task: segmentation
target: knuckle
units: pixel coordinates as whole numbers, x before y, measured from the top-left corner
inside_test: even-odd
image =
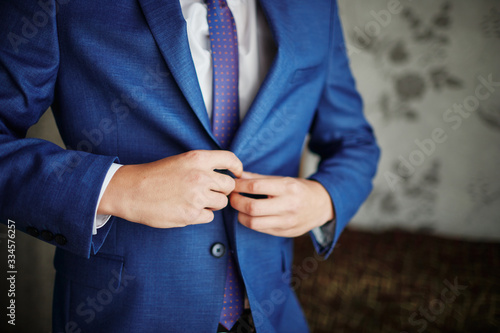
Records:
[[[256,180],[250,180],[248,183],[248,187],[250,191],[250,192],[255,194],[259,192],[260,186],[258,181]]]
[[[205,207],[206,199],[206,198],[205,194],[200,191],[197,191],[193,193],[192,198],[192,203],[195,209],[201,209]]]
[[[255,229],[255,225],[256,225],[255,221],[252,217],[248,217],[246,220],[246,224],[248,228],[253,229]]]
[[[190,180],[193,184],[197,184],[198,185],[206,183],[206,182],[208,178],[207,174],[204,171],[200,170],[194,170],[190,175]]]
[[[227,206],[229,202],[229,201],[228,197],[224,195],[220,195],[220,198],[217,207],[219,209],[221,209]]]
[[[203,152],[198,150],[193,150],[188,152],[187,151],[186,156],[187,158],[194,162],[201,162],[203,158]]]
[[[215,181],[216,186],[213,188],[217,188],[219,189],[226,194],[228,194],[233,191],[236,185],[235,181],[232,177],[224,175],[222,178],[217,178]]]
[[[248,222],[249,228],[250,228],[257,231],[261,230],[261,224],[257,218],[250,217]]]
[[[248,215],[255,216],[258,212],[257,202],[253,201],[249,201],[246,205],[246,210],[248,214]]]
[[[235,154],[231,152],[227,152],[232,155],[230,155],[227,161],[228,167],[230,169],[233,171],[236,171],[236,173],[241,173],[243,170],[243,164]]]
[[[201,209],[191,208],[186,211],[186,225],[203,224],[211,222],[214,218],[214,214],[211,210]]]
[[[296,194],[300,192],[300,186],[298,182],[295,179],[287,177],[284,181],[285,181],[285,185],[287,192],[291,193],[292,194]]]
[[[239,161],[238,156],[237,158],[236,154],[233,153],[235,152],[227,151],[226,151],[229,157],[229,158],[233,160],[233,162],[238,163]]]
[[[205,215],[204,213],[202,219],[201,216],[198,222],[204,224],[210,223],[214,218],[214,213],[211,211],[207,211]]]
[[[235,164],[235,168],[239,171],[241,171],[239,172],[243,171],[243,165],[241,161],[236,157],[236,154],[235,156],[236,159]]]

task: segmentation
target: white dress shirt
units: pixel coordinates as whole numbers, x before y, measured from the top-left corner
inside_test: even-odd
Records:
[[[240,120],[244,117],[255,97],[269,69],[274,56],[274,42],[262,11],[257,7],[257,0],[226,0],[235,20],[238,38],[239,66],[239,84],[238,88],[239,94]],[[207,8],[204,0],[180,0],[182,12],[187,24],[187,32],[190,50],[207,111],[211,117],[212,110],[213,88],[212,80],[213,72],[211,51],[207,18]]]

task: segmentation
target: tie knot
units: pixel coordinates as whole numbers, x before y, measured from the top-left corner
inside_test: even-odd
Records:
[[[209,7],[209,11],[211,6],[213,8],[226,8],[227,6],[227,4],[226,0],[205,0],[206,3]]]

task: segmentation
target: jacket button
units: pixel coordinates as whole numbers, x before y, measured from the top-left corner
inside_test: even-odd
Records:
[[[225,246],[221,243],[216,243],[212,245],[211,249],[211,253],[215,258],[219,258],[223,256],[225,253]]]
[[[60,245],[65,245],[67,243],[67,239],[61,234],[56,234],[54,237],[55,242]]]
[[[39,235],[39,231],[34,227],[27,227],[26,230],[26,232],[30,235],[34,237],[38,237]]]
[[[42,232],[41,230],[41,238],[46,241],[49,242],[53,240],[54,238],[54,237],[53,233],[47,230],[43,230]]]

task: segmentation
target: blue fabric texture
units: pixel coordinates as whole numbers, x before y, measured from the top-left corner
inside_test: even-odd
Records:
[[[214,243],[221,243],[235,251],[258,332],[308,332],[307,326],[291,285],[292,240],[259,233],[237,224],[237,213],[230,207],[216,213],[213,223],[174,229],[154,229],[114,217],[92,237],[93,218],[101,184],[112,162],[127,164],[149,162],[195,149],[221,149],[212,133],[189,49],[184,18],[178,0],[123,0],[119,1],[19,0],[1,2],[0,8],[0,164],[0,221],[14,220],[19,231],[38,230],[64,236],[66,243],[55,237],[46,240],[57,246],[55,265],[57,271],[54,295],[53,332],[155,332],[191,331],[196,332],[216,332],[222,303],[227,259],[212,256],[210,250]],[[311,178],[323,184],[332,197],[336,213],[335,241],[326,248],[316,247],[325,257],[330,254],[342,230],[370,192],[379,153],[373,133],[362,112],[362,103],[350,71],[335,1],[260,1],[278,49],[275,58],[256,98],[229,147],[241,160],[246,171],[283,176],[297,176],[305,137],[310,133],[310,148],[321,157],[317,172]],[[24,139],[27,129],[34,124],[51,105],[67,150],[40,139]]]

